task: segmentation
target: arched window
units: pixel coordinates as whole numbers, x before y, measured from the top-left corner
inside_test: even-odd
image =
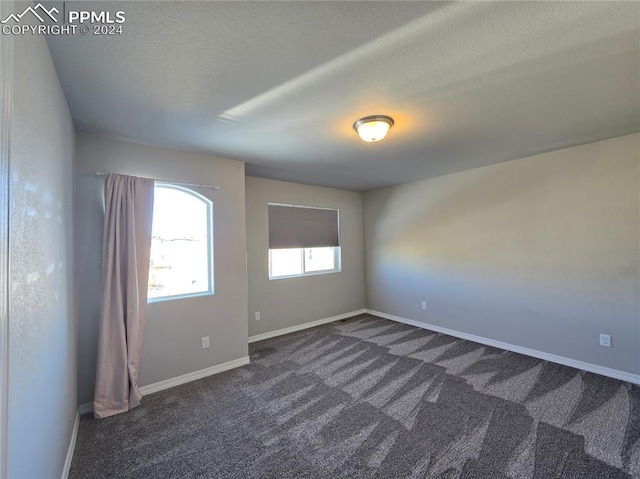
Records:
[[[213,229],[212,202],[199,194],[188,189],[168,184],[156,183],[155,189],[150,266],[148,290],[149,301],[171,299],[199,295],[213,294]]]

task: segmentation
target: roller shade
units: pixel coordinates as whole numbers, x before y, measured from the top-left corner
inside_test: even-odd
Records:
[[[338,210],[279,205],[268,204],[269,232],[269,249],[324,247],[333,247],[340,246],[339,233],[339,221]]]

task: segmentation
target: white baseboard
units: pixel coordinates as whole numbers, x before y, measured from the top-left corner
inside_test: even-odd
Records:
[[[143,396],[147,395],[167,389],[193,381],[239,367],[244,365],[249,364],[250,360],[248,356],[241,358],[183,375],[140,387],[140,390]],[[86,403],[79,406],[80,415],[93,412],[93,403]]]
[[[162,381],[141,387],[140,390],[143,396],[170,388],[216,374],[242,366],[250,363],[249,356],[244,357],[190,373],[185,374],[177,377]]]
[[[450,329],[381,312],[367,309],[367,313],[379,317],[444,334],[463,339],[510,351],[571,367],[636,384],[640,384],[640,375],[630,373],[585,362],[561,356],[532,349],[507,343]]]
[[[88,413],[92,413],[93,411],[93,403],[89,402],[91,403],[86,403],[79,405],[79,415],[81,416]]]
[[[74,424],[72,432],[64,465],[61,478],[66,479],[68,478],[71,465],[75,448],[79,426],[80,420],[80,413],[78,410],[75,417]]]
[[[251,343],[287,334],[322,325],[366,313],[366,309],[361,309],[355,311],[310,322],[261,334],[250,336],[248,340]]]

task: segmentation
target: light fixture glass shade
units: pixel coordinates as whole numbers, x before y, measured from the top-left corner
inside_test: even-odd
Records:
[[[357,132],[363,141],[370,142],[376,142],[382,140],[387,134],[389,130],[393,125],[394,123],[393,119],[387,116],[379,115],[375,115],[362,118],[354,123],[353,127]]]

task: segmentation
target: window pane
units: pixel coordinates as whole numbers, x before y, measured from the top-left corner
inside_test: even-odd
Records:
[[[210,282],[210,231],[209,227],[210,203],[195,195],[180,189],[163,186],[156,186],[155,191],[149,283],[149,298],[199,293],[211,291]]]
[[[305,249],[305,272],[310,272],[328,270],[335,270],[335,258],[334,249],[331,247],[323,247],[321,248],[309,248]]]
[[[291,249],[276,249],[270,250],[270,277],[295,275],[303,273],[302,264],[302,253],[300,248],[293,248]]]

